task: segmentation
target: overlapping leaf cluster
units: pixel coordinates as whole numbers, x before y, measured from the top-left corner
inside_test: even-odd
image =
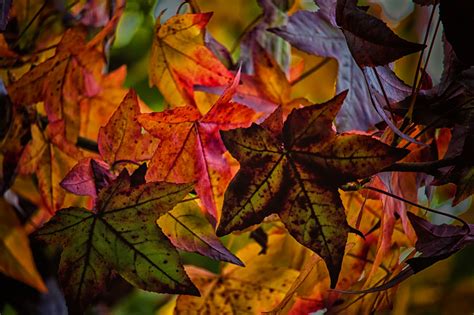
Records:
[[[198,1],[186,1],[190,13],[178,14],[162,22],[163,13],[157,17],[149,58],[149,83],[164,96],[165,110],[153,113],[138,97],[135,91],[124,88],[125,67],[108,72],[108,49],[126,4],[97,1],[34,4],[6,1],[0,11],[1,119],[0,245],[0,272],[45,293],[52,285],[37,271],[27,237],[31,233],[36,247],[44,243],[61,248],[58,278],[70,312],[83,313],[119,277],[139,289],[178,295],[174,313],[251,314],[269,311],[276,313],[307,313],[325,309],[334,313],[371,313],[391,306],[396,284],[473,243],[472,225],[460,219],[464,226],[433,224],[415,214],[420,203],[419,192],[422,186],[432,200],[447,183],[455,184],[448,201],[458,207],[472,196],[474,186],[472,117],[473,89],[472,50],[458,35],[460,29],[474,26],[471,19],[463,17],[462,26],[456,24],[456,12],[473,7],[465,1],[414,1],[420,5],[439,9],[446,37],[444,73],[435,87],[426,70],[431,47],[424,68],[417,66],[413,86],[404,83],[393,70],[394,62],[408,55],[427,51],[428,40],[421,45],[401,38],[369,7],[359,6],[356,0],[315,0],[318,11],[305,10],[298,1],[257,0],[262,13],[238,39],[240,53],[230,52],[209,34],[208,24],[214,14],[199,12]],[[293,86],[308,76],[294,58],[296,49],[327,59],[314,69],[321,69],[331,57],[338,62],[334,97],[319,104],[309,96],[296,94]],[[228,264],[217,274],[195,267],[182,267],[180,251],[197,253]],[[240,248],[236,257],[217,237],[231,234]],[[400,247],[412,247],[421,254],[399,264]],[[364,295],[341,299],[343,292]],[[28,21],[30,9],[38,12]],[[23,216],[20,223],[14,211]]]

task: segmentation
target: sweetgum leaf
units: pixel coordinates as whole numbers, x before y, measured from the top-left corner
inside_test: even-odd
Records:
[[[256,118],[255,112],[245,106],[230,101],[240,80],[238,74],[233,83],[222,95],[206,114],[202,115],[194,106],[186,106],[160,112],[138,115],[138,121],[145,129],[161,141],[150,162],[146,179],[153,180],[161,180],[181,183],[186,182],[197,181],[195,188],[207,212],[216,220],[221,206],[223,193],[232,176],[231,168],[223,155],[226,150],[219,136],[219,130],[227,130],[240,127],[249,126]]]
[[[286,11],[292,6],[291,1],[283,0],[284,1],[270,0],[258,0],[258,4],[263,10],[261,20],[250,30],[249,30],[242,40],[240,47],[240,61],[243,67],[244,73],[253,73],[253,68],[254,64],[253,57],[254,46],[257,45],[263,47],[279,65],[283,69],[284,73],[288,73],[290,65],[291,49],[289,44],[274,34],[268,31],[269,28],[277,27],[285,24],[288,18]]]
[[[124,84],[127,72],[125,66],[123,66],[113,71],[102,76],[101,76],[96,86],[97,92],[92,95],[81,100],[79,105],[81,114],[80,133],[81,136],[89,139],[97,139],[100,127],[106,125],[111,116],[124,98],[128,91],[124,88]]]
[[[336,285],[341,265],[348,232],[352,231],[347,223],[345,213],[338,192],[338,186],[348,181],[370,176],[403,157],[408,151],[391,147],[367,135],[351,134],[337,134],[330,126],[348,92],[343,92],[327,103],[314,105],[300,109],[293,110],[284,124],[282,140],[275,138],[271,132],[255,123],[249,128],[221,132],[224,143],[233,157],[239,161],[240,169],[229,185],[225,194],[221,220],[216,235],[221,236],[259,223],[271,213],[278,213],[292,236],[302,244],[314,251],[324,259],[329,270],[332,288]]]
[[[192,184],[173,184],[162,182],[153,182],[131,187],[129,174],[124,170],[114,183],[100,192],[94,211],[74,207],[61,210],[35,234],[41,240],[63,247],[62,251],[59,274],[61,284],[70,309],[80,312],[101,292],[105,290],[106,285],[114,275],[119,275],[133,285],[142,289],[158,292],[190,294],[198,295],[199,293],[187,276],[179,260],[179,256],[176,250],[157,226],[155,222],[157,218],[171,209],[192,190]]]
[[[46,292],[47,288],[36,268],[31,251],[27,234],[16,215],[13,208],[4,198],[0,198],[0,272],[12,278],[25,283],[41,292]]]
[[[406,55],[419,51],[424,48],[424,45],[410,42],[399,37],[382,21],[370,15],[357,6],[357,0],[338,0],[336,8],[336,22],[342,28],[350,50],[359,67],[364,67],[368,66],[372,67],[385,65],[398,59]]]
[[[82,158],[82,153],[72,144],[65,139],[65,127],[63,121],[57,121],[49,124],[43,132],[36,124],[31,126],[31,130],[32,140],[27,145],[23,151],[19,163],[19,174],[36,174],[40,193],[49,211],[53,213],[60,209],[63,205],[65,197],[65,192],[60,185],[61,181],[72,168],[76,164],[77,160]]]
[[[109,166],[103,161],[90,158],[86,158],[78,162],[63,179],[60,184],[66,190],[77,195],[92,196],[90,197],[96,198],[99,191],[109,185],[113,178]]]
[[[337,81],[336,92],[339,93],[344,90],[349,89],[348,95],[336,119],[336,125],[339,131],[344,131],[356,129],[361,130],[366,130],[373,125],[382,119],[370,104],[370,98],[369,91],[365,82],[364,75],[362,71],[354,59],[348,47],[343,33],[335,23],[331,24],[329,17],[330,11],[326,12],[321,9],[319,12],[299,11],[289,17],[288,25],[270,29],[270,31],[280,36],[289,42],[293,46],[308,53],[320,56],[334,58],[338,61],[339,67]],[[327,8],[325,5],[320,8]]]
[[[98,49],[86,46],[86,35],[84,31],[72,28],[66,31],[57,47],[55,55],[27,72],[17,81],[8,87],[13,102],[19,105],[30,105],[43,101],[50,122],[64,120],[66,124],[66,136],[69,141],[75,142],[79,133],[80,123],[80,112],[77,103],[82,95],[87,93],[87,85],[95,81],[99,77],[104,65],[103,56]]]
[[[136,162],[148,159],[150,158],[157,145],[157,141],[148,134],[142,134],[141,127],[137,121],[137,117],[140,113],[140,109],[137,96],[135,90],[130,90],[105,126],[99,129],[98,144],[100,154],[103,159],[112,166],[119,162],[130,161]]]
[[[175,247],[190,252],[195,252],[217,260],[230,262],[243,267],[243,263],[239,259],[226,249],[216,236],[213,228],[201,211],[199,207],[195,201],[189,201],[177,205],[173,210],[160,217],[157,222],[163,232],[170,240]]]
[[[193,94],[193,85],[198,84],[209,86],[227,85],[232,79],[231,74],[205,45],[203,30],[211,18],[212,13],[200,13],[198,14],[186,14],[173,16],[162,25],[158,17],[155,28],[155,34],[151,50],[149,74],[150,80],[150,85],[156,85],[167,101],[172,106],[195,105]]]
[[[207,292],[200,297],[179,296],[176,302],[175,314],[230,314],[234,315],[245,314],[260,314],[270,311],[283,297],[297,277],[299,272],[290,266],[288,254],[296,252],[298,247],[288,234],[270,236],[268,250],[265,255],[259,255],[260,249],[259,245],[252,243],[238,251],[238,255],[243,259],[247,266],[246,268],[228,264],[223,269],[221,274],[214,274],[202,269],[194,267],[187,267],[186,271],[202,292]]]

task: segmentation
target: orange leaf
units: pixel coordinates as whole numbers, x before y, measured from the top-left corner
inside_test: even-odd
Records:
[[[78,101],[87,90],[86,77],[96,78],[100,75],[104,62],[102,54],[96,49],[86,48],[85,33],[79,29],[69,29],[65,33],[57,48],[56,53],[53,57],[33,68],[25,74],[8,88],[13,102],[20,105],[31,105],[43,101],[50,123],[63,119],[66,124],[66,137],[72,142],[76,141],[80,126]]]
[[[136,162],[145,160],[150,158],[157,145],[157,141],[148,134],[142,134],[141,128],[136,119],[140,113],[140,109],[137,96],[134,90],[130,90],[121,103],[108,122],[106,126],[100,128],[99,132],[98,141],[99,151],[103,159],[112,166],[119,162]]]
[[[195,188],[207,211],[214,219],[218,219],[218,212],[221,208],[223,194],[232,176],[231,168],[226,159],[223,155],[226,151],[219,134],[219,130],[227,130],[247,126],[257,117],[254,111],[240,104],[229,102],[232,92],[239,80],[237,76],[232,85],[204,116],[194,106],[186,106],[158,113],[143,114],[138,117],[140,124],[155,137],[159,138],[161,142],[150,163],[146,179],[158,181],[162,180],[181,183],[193,181],[197,181]]]
[[[73,145],[65,139],[65,129],[63,120],[49,124],[43,133],[37,125],[31,125],[32,140],[25,148],[20,159],[19,166],[19,172],[22,174],[30,174],[35,173],[38,179],[40,193],[50,212],[54,213],[64,205],[65,191],[59,186],[60,182],[82,156],[82,153]]]
[[[157,18],[154,38],[151,53],[149,73],[150,79],[150,85],[156,85],[168,103],[172,106],[195,105],[193,94],[193,85],[215,86],[228,84],[232,78],[231,74],[225,67],[204,44],[204,38],[203,29],[207,24],[213,13],[201,13],[199,14],[185,14],[172,17],[162,25]]]

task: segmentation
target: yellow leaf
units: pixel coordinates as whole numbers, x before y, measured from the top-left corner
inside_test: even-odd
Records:
[[[260,249],[257,244],[251,244],[242,249],[238,254],[248,267],[244,268],[232,265],[226,266],[220,276],[196,267],[189,267],[185,270],[201,291],[201,297],[179,296],[176,303],[175,314],[260,314],[275,307],[282,299],[299,273],[291,267],[306,249],[301,246],[287,234],[281,235],[270,235],[267,255],[258,255]]]
[[[174,16],[163,24],[157,19],[154,38],[151,53],[149,74],[150,78],[150,85],[156,85],[168,103],[172,106],[195,105],[193,94],[193,85],[219,86],[228,84],[232,80],[232,75],[204,44],[203,29],[207,24],[213,13],[204,13],[200,14],[187,14]]]
[[[28,238],[24,230],[10,205],[2,198],[0,201],[0,271],[6,275],[19,281],[23,282],[32,287],[42,292],[46,292],[47,289],[35,266],[29,244]]]

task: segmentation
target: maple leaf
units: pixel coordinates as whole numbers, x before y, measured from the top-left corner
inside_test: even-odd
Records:
[[[302,244],[313,250],[325,260],[330,274],[332,287],[336,285],[348,233],[351,229],[346,221],[344,210],[337,189],[342,183],[359,178],[364,178],[372,175],[406,155],[406,150],[393,148],[367,135],[351,134],[336,135],[331,125],[347,93],[343,92],[327,103],[315,105],[292,111],[285,122],[280,140],[263,127],[254,124],[249,128],[221,132],[224,143],[229,151],[240,163],[240,170],[230,183],[225,195],[222,217],[217,230],[217,235],[221,236],[236,230],[241,230],[260,222],[271,213],[278,213],[290,233]]]
[[[73,145],[65,139],[65,129],[63,121],[58,121],[53,123],[49,123],[44,132],[35,124],[31,126],[32,141],[26,146],[21,156],[19,163],[19,174],[31,174],[35,173],[38,179],[40,193],[50,212],[53,213],[59,209],[63,204],[65,196],[65,192],[59,185],[60,182],[74,165],[78,159],[82,158],[82,153]]]
[[[176,302],[175,314],[251,314],[260,314],[271,309],[277,305],[298,275],[299,272],[291,267],[291,259],[285,259],[288,254],[285,242],[290,242],[287,235],[271,235],[269,242],[269,251],[264,255],[259,255],[260,247],[256,244],[249,244],[238,252],[239,256],[243,257],[247,267],[243,268],[233,265],[227,265],[219,275],[210,272],[197,267],[187,267],[186,270],[193,281],[202,292],[207,292],[200,297],[179,296]]]
[[[336,8],[336,22],[342,29],[350,50],[358,65],[362,67],[371,66],[371,67],[385,65],[406,55],[422,50],[425,46],[420,44],[409,42],[399,37],[382,21],[370,15],[357,6],[357,0],[338,0]]]
[[[254,57],[254,45],[262,46],[268,54],[273,58],[285,73],[289,71],[290,66],[291,48],[289,44],[274,34],[268,31],[269,28],[276,27],[285,24],[288,18],[286,11],[290,9],[291,5],[288,1],[262,0],[258,0],[258,4],[263,10],[262,15],[258,23],[250,30],[246,33],[240,44],[240,62],[242,65],[244,73],[253,73]]]
[[[303,11],[298,11],[290,17],[287,25],[268,30],[286,39],[293,46],[308,53],[320,56],[335,58],[338,62],[339,67],[337,80],[336,93],[340,93],[344,90],[349,89],[349,93],[347,98],[336,118],[336,125],[339,131],[344,131],[356,129],[362,130],[366,130],[381,119],[378,114],[370,104],[370,97],[363,73],[352,56],[342,32],[337,26],[333,26],[321,10],[317,12]]]
[[[116,70],[101,77],[97,87],[99,89],[98,93],[93,93],[92,96],[83,98],[79,104],[81,121],[80,126],[80,136],[90,139],[97,139],[100,127],[106,125],[113,113],[126,95],[127,91],[123,86],[126,76],[126,67],[121,67]]]
[[[0,272],[19,281],[21,281],[41,292],[46,292],[47,289],[41,277],[36,268],[26,232],[20,223],[13,209],[3,197],[0,200]]]
[[[99,129],[98,142],[99,151],[102,159],[112,166],[122,162],[136,162],[145,160],[150,158],[157,145],[157,141],[148,134],[143,134],[137,118],[140,113],[140,109],[137,96],[135,90],[130,90],[105,126]]]
[[[233,82],[206,114],[202,115],[195,107],[190,105],[160,112],[138,115],[138,121],[149,133],[161,140],[150,162],[146,179],[153,180],[160,180],[176,182],[184,182],[197,181],[195,188],[207,212],[217,221],[223,194],[232,176],[231,168],[223,155],[226,151],[219,134],[219,130],[227,130],[247,126],[256,118],[255,112],[245,106],[230,101],[239,81],[239,75],[237,75]]]
[[[66,125],[66,138],[75,144],[79,132],[80,124],[80,113],[79,108],[76,104],[80,96],[86,92],[86,81],[92,81],[100,75],[104,64],[103,55],[96,49],[87,46],[85,39],[86,34],[79,29],[74,28],[66,31],[57,47],[55,55],[27,72],[17,81],[8,87],[12,100],[17,105],[31,105],[43,101],[49,122],[64,120]]]
[[[205,45],[203,30],[213,13],[200,13],[198,14],[186,14],[173,16],[162,25],[158,17],[155,28],[155,34],[151,50],[149,74],[150,80],[150,85],[156,85],[168,103],[172,106],[195,105],[193,95],[193,85],[197,84],[209,86],[227,85],[233,79],[230,73]]]
[[[238,265],[243,266],[242,262],[228,250],[224,247],[220,241],[215,235],[214,229],[208,221],[195,201],[187,201],[189,202],[179,204],[165,215],[161,216],[157,222],[163,232],[170,240],[175,247],[190,252],[195,252],[217,260],[230,262]]]
[[[155,223],[156,219],[171,209],[191,191],[192,184],[173,184],[161,182],[154,182],[133,186],[128,172],[124,169],[117,179],[109,186],[100,191],[94,211],[75,207],[62,209],[35,234],[38,239],[61,246],[63,250],[59,270],[60,279],[70,310],[82,311],[90,303],[92,299],[105,289],[106,284],[116,273],[132,284],[142,289],[158,292],[193,294],[199,293],[187,276],[179,261],[178,253]]]
[[[108,164],[101,160],[89,158],[85,158],[77,163],[67,174],[62,180],[60,184],[66,190],[77,195],[90,196],[94,198],[97,198],[99,191],[109,185],[115,177],[111,174],[110,169]]]

